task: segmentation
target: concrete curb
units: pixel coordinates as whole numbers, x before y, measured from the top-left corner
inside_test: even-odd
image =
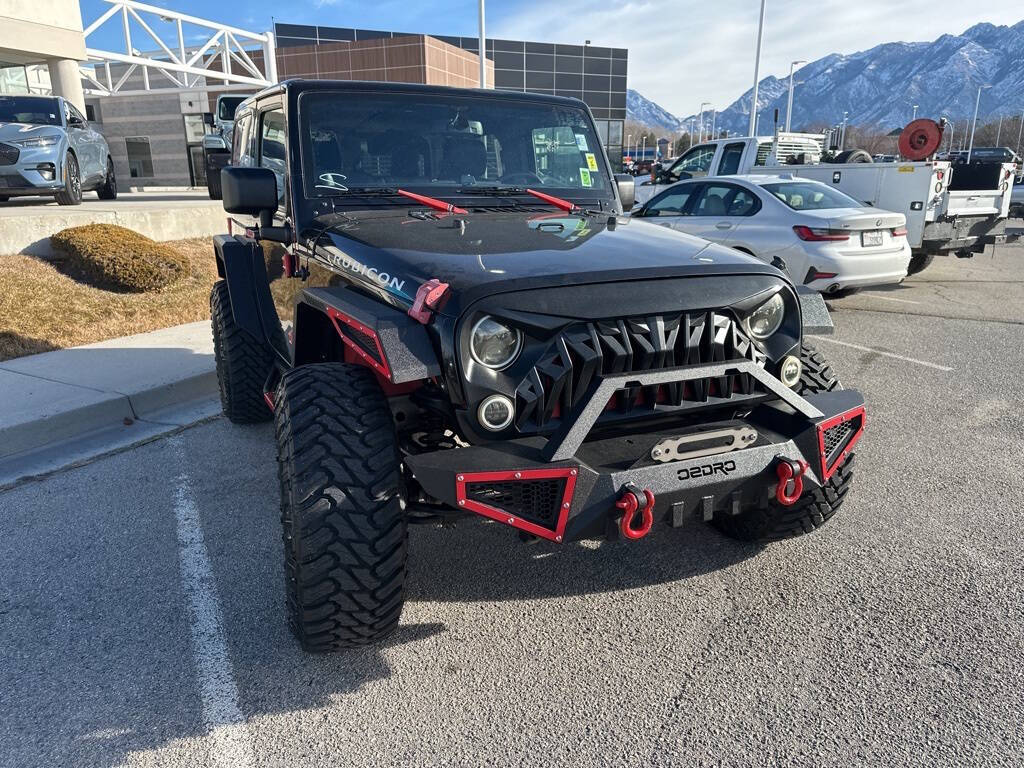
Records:
[[[0,387],[7,395],[5,408],[0,414],[0,486],[27,475],[38,474],[123,446],[189,425],[219,412],[218,391],[209,321],[203,321],[133,336],[0,362]]]

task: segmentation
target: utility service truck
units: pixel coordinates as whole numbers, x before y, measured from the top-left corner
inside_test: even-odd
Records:
[[[908,274],[920,272],[938,255],[954,254],[962,259],[984,251],[985,246],[1016,240],[1018,236],[1005,233],[1010,206],[1014,164],[983,162],[956,165],[932,159],[941,143],[943,124],[922,118],[907,126],[900,138],[901,161],[894,163],[876,163],[861,149],[838,153],[832,162],[823,161],[824,135],[781,132],[769,137],[740,137],[707,141],[689,149],[668,167],[654,170],[650,181],[636,188],[638,206],[673,183],[695,177],[743,174],[776,175],[809,178],[832,185],[864,204],[904,214],[913,255]]]

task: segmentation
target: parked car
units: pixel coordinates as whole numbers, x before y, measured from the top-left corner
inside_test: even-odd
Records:
[[[18,95],[0,97],[0,203],[13,196],[32,195],[53,195],[60,205],[78,205],[85,190],[95,190],[101,199],[114,199],[117,195],[116,177],[107,142],[74,105],[60,97]]]
[[[1024,218],[1024,176],[1017,178],[1013,187],[1011,194],[1011,201],[1009,215],[1012,218]]]
[[[812,532],[839,510],[853,482],[853,451],[864,427],[864,399],[857,391],[842,389],[830,366],[804,335],[831,330],[822,297],[799,288],[780,270],[734,250],[621,216],[632,206],[634,179],[613,173],[586,104],[566,97],[394,83],[287,80],[251,97],[238,107],[232,163],[221,171],[224,210],[258,220],[212,242],[221,280],[212,287],[211,310],[216,365],[224,414],[234,423],[275,419],[282,507],[284,574],[291,625],[305,649],[319,652],[380,642],[400,623],[407,569],[407,526],[479,515],[555,546],[603,536],[631,541],[697,517],[742,540],[773,540]],[[607,547],[601,557],[646,557]],[[451,552],[474,542],[453,537]]]
[[[220,172],[230,159],[233,136],[235,110],[248,97],[237,94],[222,94],[217,99],[215,111],[206,115],[206,125],[213,130],[203,137],[203,150],[208,192],[211,199],[221,200],[221,187]]]
[[[900,283],[906,276],[911,256],[904,215],[866,206],[824,183],[794,177],[753,175],[688,180],[669,187],[635,212],[632,216],[741,250],[770,263],[780,258],[793,281],[837,298],[866,286]]]
[[[692,178],[757,174],[769,176],[790,175],[825,183],[866,205],[905,214],[913,255],[908,273],[914,274],[926,268],[936,255],[953,254],[964,259],[983,252],[986,246],[1016,242],[1018,235],[1005,232],[1010,196],[1008,181],[1016,171],[1013,163],[973,163],[967,166],[929,160],[874,164],[863,150],[847,150],[836,155],[831,162],[820,162],[823,136],[815,134],[781,133],[765,137],[735,137],[695,145],[668,167],[657,172],[652,182],[638,185],[635,200],[642,204],[672,184]]]

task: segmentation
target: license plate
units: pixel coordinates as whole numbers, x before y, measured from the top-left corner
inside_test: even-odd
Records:
[[[866,231],[861,234],[862,243],[863,247],[882,246],[882,233],[879,229],[874,231]]]

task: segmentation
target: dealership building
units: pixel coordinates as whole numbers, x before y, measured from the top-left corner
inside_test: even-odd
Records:
[[[292,78],[309,78],[419,83],[460,87],[479,87],[479,38],[277,23],[273,33],[260,34],[201,20],[211,36],[207,44],[186,46],[182,36],[180,57],[174,43],[145,36],[160,24],[171,26],[167,15],[154,15],[145,31],[138,28],[130,10],[123,11],[134,30],[125,53],[111,53],[83,67],[82,91],[68,90],[66,67],[47,50],[20,60],[12,55],[0,56],[0,93],[37,92],[65,93],[78,103],[107,139],[121,187],[204,186],[206,182],[201,143],[206,129],[204,114],[212,111],[219,93],[248,94],[270,82]],[[568,96],[583,100],[592,109],[601,139],[613,163],[620,162],[626,112],[627,50],[587,45],[487,39],[485,52],[487,87]],[[100,24],[118,24],[120,12],[83,26],[74,0],[59,0],[69,7],[69,30],[86,44],[65,48],[81,57],[86,47],[93,49],[88,38]],[[233,72],[231,80],[209,77],[209,70]],[[260,76],[248,84],[239,74]],[[140,53],[136,48],[148,44],[148,52]]]

